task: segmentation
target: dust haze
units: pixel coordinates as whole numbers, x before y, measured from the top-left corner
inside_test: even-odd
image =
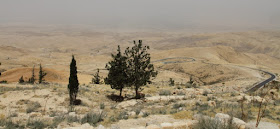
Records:
[[[97,26],[100,28],[108,28],[117,30],[128,29],[173,30],[188,30],[193,31],[206,29],[215,30],[229,30],[267,29],[279,29],[280,23],[280,1],[276,0],[226,0],[213,0],[209,1],[195,0],[143,0],[139,1],[133,0],[120,0],[116,1],[112,0],[105,1],[91,0],[75,1],[77,0],[50,0],[46,1],[30,0],[19,1],[11,0],[2,0],[0,3],[0,24],[6,24],[17,23],[32,24],[75,25],[88,25]]]

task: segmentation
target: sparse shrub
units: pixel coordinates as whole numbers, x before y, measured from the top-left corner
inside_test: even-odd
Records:
[[[49,127],[52,128],[57,128],[58,125],[65,120],[65,117],[63,116],[57,116],[59,117],[55,117],[53,120],[53,122],[51,126]]]
[[[33,102],[31,101],[27,104],[26,113],[30,113],[35,111],[36,110],[41,107],[40,103],[38,102]]]
[[[205,117],[201,117],[200,119],[199,117],[198,123],[195,124],[193,128],[196,129],[236,129],[236,126],[235,128],[232,122],[232,117],[227,121],[224,122],[224,123],[216,119],[207,118]]]
[[[100,109],[105,109],[105,104],[103,103],[100,104]]]
[[[167,96],[171,95],[171,91],[167,90],[161,90],[159,93],[160,96]]]
[[[94,78],[92,78],[92,84],[100,84],[101,79],[100,78],[99,73],[99,69],[97,69],[97,71],[95,75],[94,74]]]
[[[180,90],[177,94],[177,95],[184,96],[185,96],[185,92],[181,91]]]
[[[110,116],[109,120],[112,122],[116,122],[116,120],[114,116]]]
[[[70,123],[76,122],[80,122],[80,119],[76,116],[68,116],[67,118],[67,122]]]
[[[178,112],[178,111],[173,109],[173,110],[170,111],[170,114],[174,114]]]
[[[47,127],[47,125],[40,120],[31,120],[29,119],[26,126],[30,128],[31,129],[43,129]]]
[[[188,83],[185,84],[186,88],[192,88],[194,86],[192,84]]]
[[[159,114],[166,114],[167,110],[166,112],[166,109],[160,109],[159,112]]]
[[[2,80],[1,82],[0,80],[0,84],[6,84],[8,82],[6,80]]]
[[[141,108],[136,108],[135,112],[137,116],[138,115],[139,115],[141,111]]]
[[[179,103],[180,104],[177,103],[173,105],[173,109],[179,109],[181,107],[185,107],[185,104]]]
[[[203,96],[207,96],[209,94],[207,90],[204,90],[202,94]]]
[[[17,117],[19,115],[15,112],[14,112],[10,114],[9,117]]]
[[[175,85],[175,81],[171,78],[169,80],[169,84],[170,86],[174,86]]]
[[[148,112],[144,112],[142,117],[144,117],[144,118],[149,116],[150,114]]]
[[[89,124],[94,126],[99,122],[103,120],[103,116],[102,112],[99,114],[91,112],[87,114],[81,119],[81,123],[83,124],[85,123],[89,123]]]
[[[12,120],[7,120],[4,125],[5,127],[5,129],[24,129],[24,126],[22,125],[17,124],[11,121]]]
[[[122,111],[118,116],[118,120],[122,120],[123,119],[127,120],[128,118],[128,113],[126,111]]]

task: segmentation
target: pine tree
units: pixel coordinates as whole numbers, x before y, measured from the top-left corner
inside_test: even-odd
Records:
[[[94,78],[92,78],[92,83],[95,84],[100,84],[100,78],[99,73],[99,69],[97,69],[97,71],[95,75],[94,74]]]
[[[76,100],[77,95],[79,88],[79,84],[77,74],[77,73],[76,61],[73,54],[72,57],[72,61],[70,65],[70,74],[68,88],[70,101],[70,105],[74,105],[74,103]]]
[[[128,65],[128,72],[127,70],[128,76],[128,82],[130,86],[134,86],[136,95],[135,98],[137,99],[141,97],[138,91],[139,91],[139,88],[147,84],[147,83],[151,83],[151,77],[156,77],[157,73],[154,69],[154,67],[150,60],[151,59],[150,55],[147,51],[149,48],[149,46],[142,46],[142,40],[139,40],[139,44],[134,41],[134,46],[131,48],[128,47],[125,52],[126,56],[128,57],[127,61]]]
[[[40,63],[39,77],[39,84],[40,84],[44,81],[44,77],[48,74],[44,72],[42,67]]]
[[[35,78],[35,66],[34,64],[32,71],[32,75],[30,79],[29,77],[28,83],[34,84],[36,79]]]
[[[120,48],[120,46],[119,45],[117,51],[119,52],[115,55],[113,54],[111,55],[112,57],[114,59],[106,64],[106,68],[109,72],[107,77],[105,78],[105,82],[106,84],[110,84],[112,89],[115,89],[120,91],[120,96],[122,96],[122,92],[123,88],[127,85],[127,79],[128,77],[126,71],[127,73],[127,67],[128,69],[126,62],[127,57],[122,55]]]
[[[21,84],[25,82],[23,78],[23,77],[22,75],[20,79],[19,80],[20,85]]]

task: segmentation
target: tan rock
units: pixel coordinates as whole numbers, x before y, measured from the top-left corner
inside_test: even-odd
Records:
[[[173,125],[174,129],[186,129],[188,126],[189,125],[185,122],[174,122]]]
[[[150,125],[145,128],[147,129],[161,129],[160,126],[154,125]]]
[[[174,128],[172,123],[161,123],[161,125],[162,129],[173,129]]]

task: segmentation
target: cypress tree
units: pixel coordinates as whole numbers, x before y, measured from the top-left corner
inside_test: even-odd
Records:
[[[135,91],[136,95],[135,98],[137,99],[141,98],[141,97],[138,91],[140,87],[141,87],[149,83],[151,83],[151,77],[156,77],[157,73],[154,69],[154,67],[150,60],[151,59],[150,55],[147,51],[149,48],[149,46],[143,46],[142,44],[142,40],[139,40],[139,44],[134,41],[134,46],[131,48],[128,47],[125,52],[126,55],[128,59],[127,58],[128,68],[128,82],[130,86],[134,86]]]
[[[39,84],[40,84],[44,81],[44,77],[48,74],[44,72],[42,67],[40,63],[39,77]]]
[[[35,66],[34,64],[32,71],[32,75],[30,79],[29,77],[28,83],[34,84],[36,79],[35,78]]]
[[[127,65],[126,61],[127,57],[122,55],[121,50],[119,45],[117,51],[119,52],[115,55],[113,54],[111,55],[112,57],[114,59],[106,64],[106,68],[109,72],[107,77],[105,78],[105,82],[106,84],[110,84],[112,89],[115,89],[120,91],[120,98],[122,95],[122,90],[127,84],[127,77],[128,79],[127,72]]]
[[[79,88],[79,84],[77,74],[76,60],[75,59],[73,54],[72,56],[72,60],[70,66],[70,74],[68,88],[70,101],[70,105],[74,105],[74,103],[76,100],[77,95]]]

